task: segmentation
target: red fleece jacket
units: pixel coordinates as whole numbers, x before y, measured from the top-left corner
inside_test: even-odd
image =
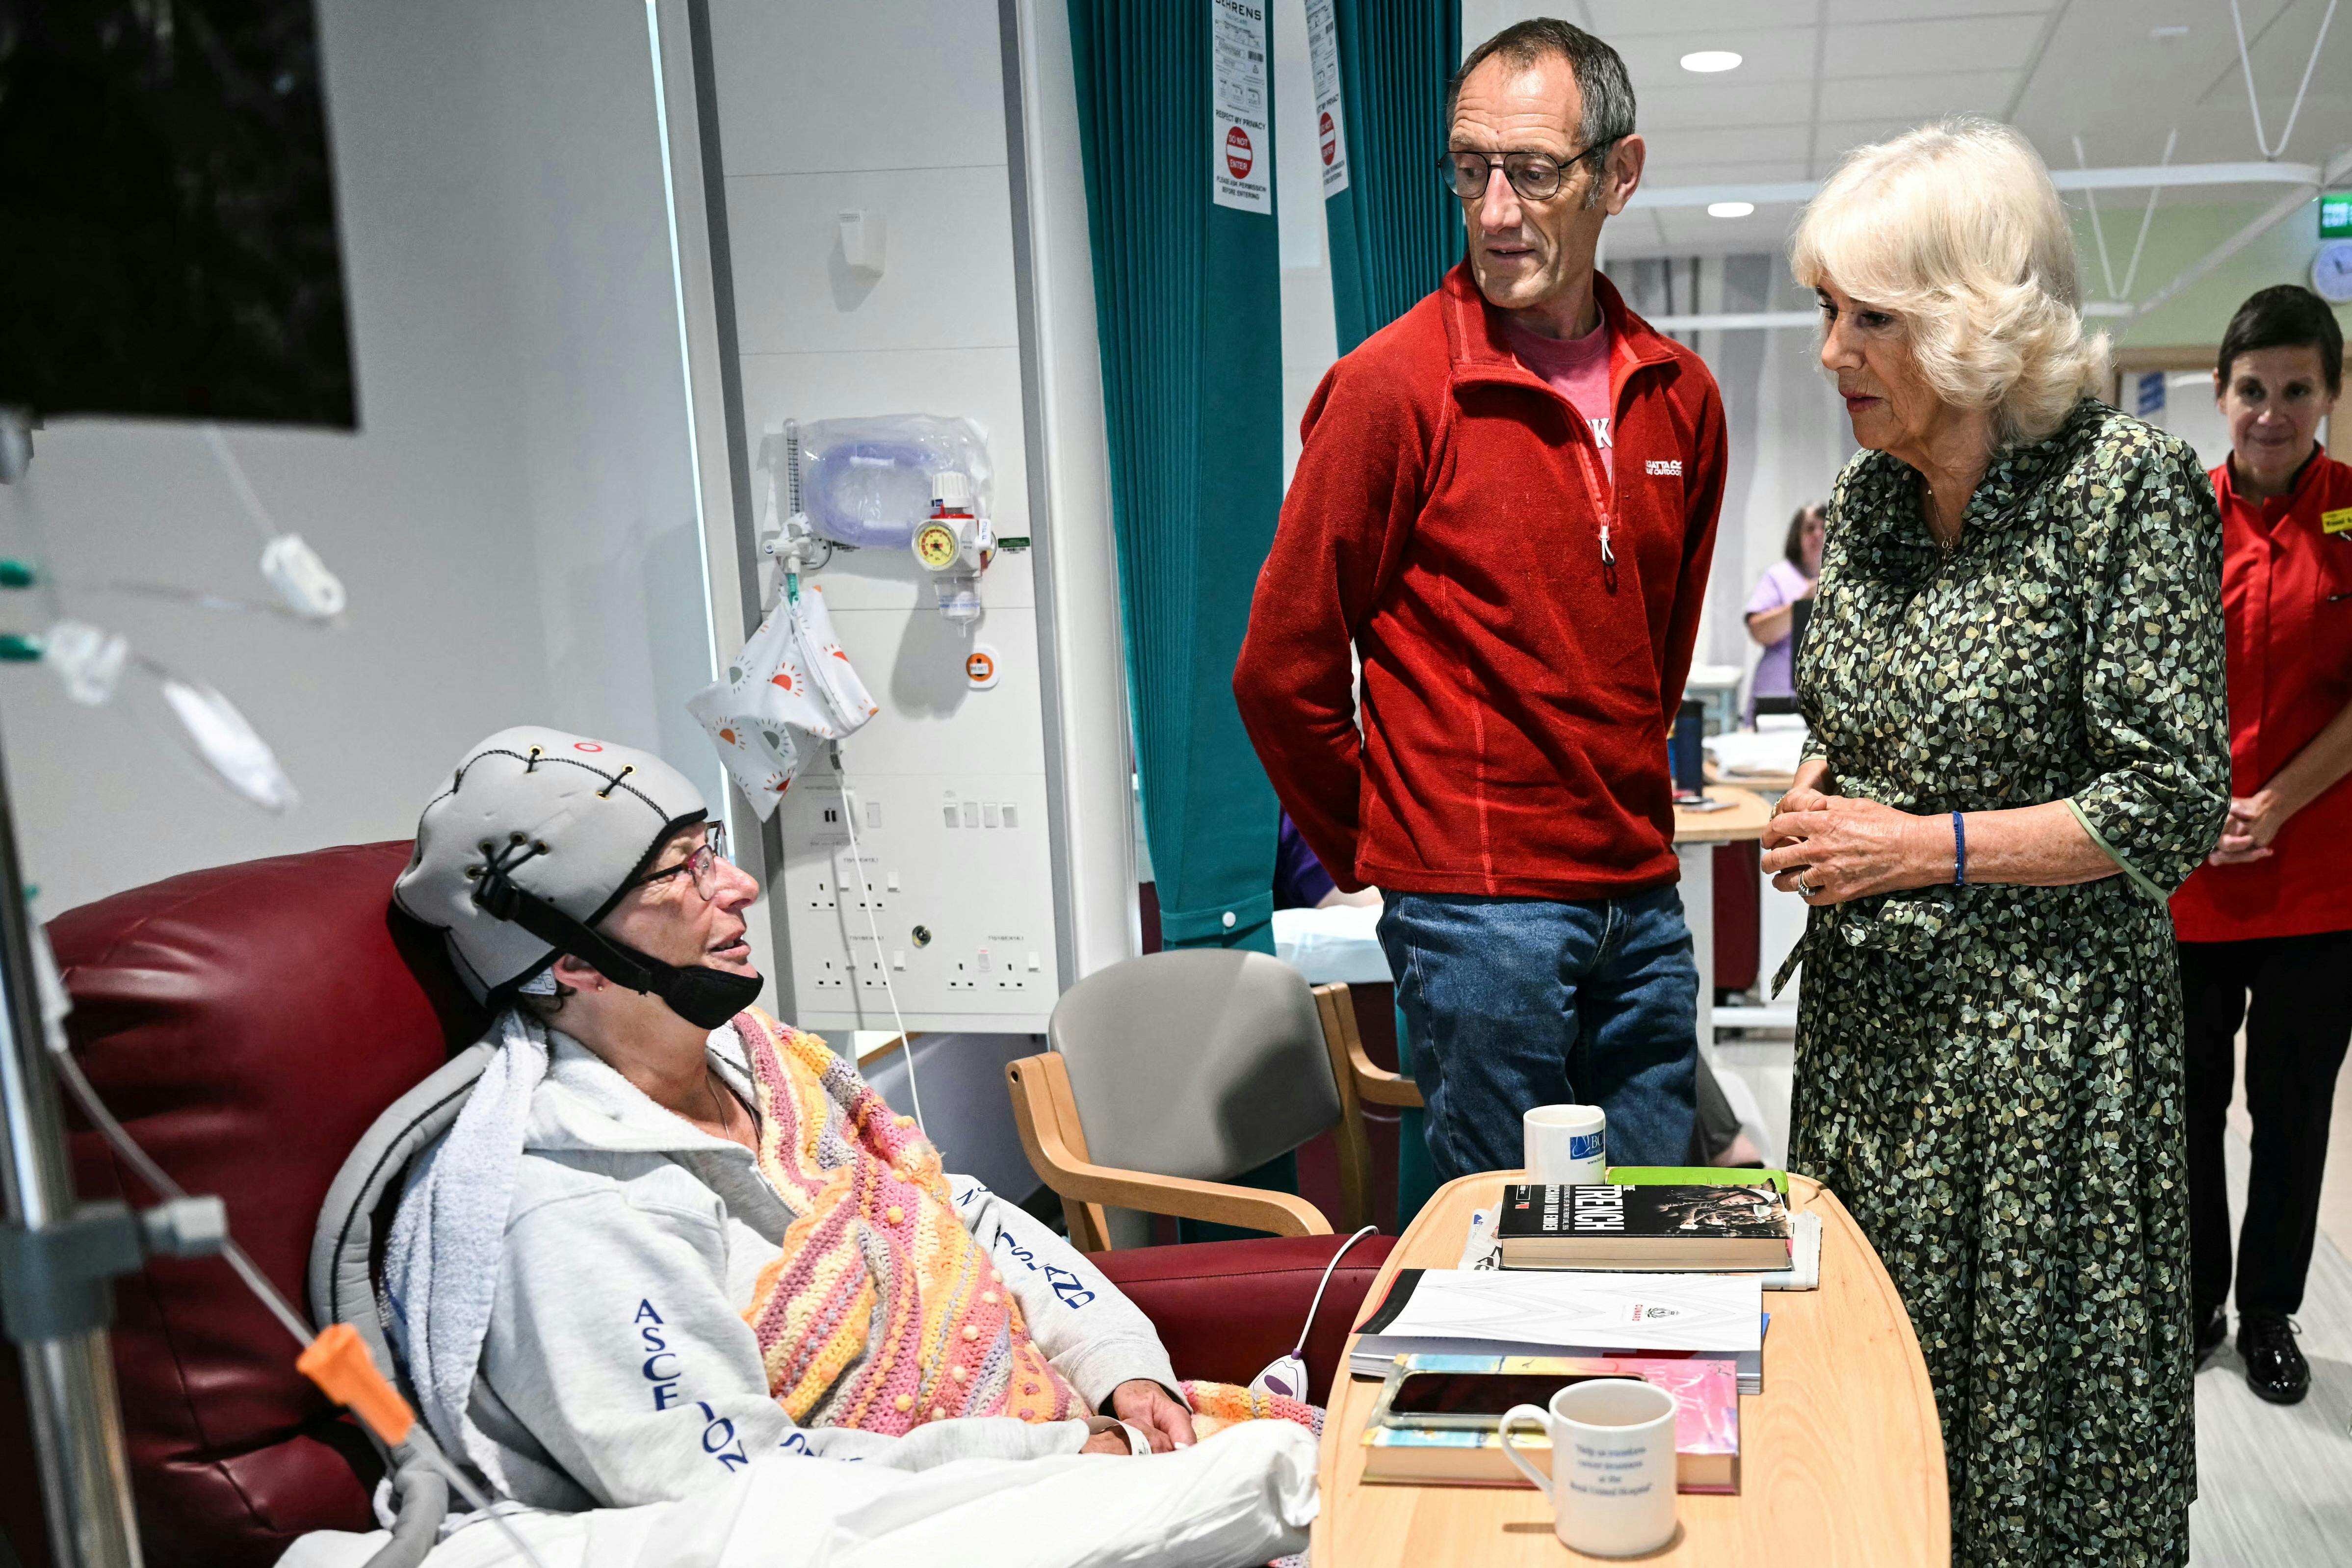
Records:
[[[1612,487],[1584,420],[1549,386],[1517,363],[1465,265],[1435,291],[1330,370],[1303,419],[1304,448],[1256,593],[1234,686],[1243,718],[1278,795],[1316,853],[1344,888],[1582,900],[1620,896],[1676,879],[1665,740],[1689,668],[1724,485],[1726,442],[1718,388],[1696,353],[1649,328],[1598,275],[1594,288],[1612,330]],[[1361,737],[1349,653],[1352,642],[1361,658]]]

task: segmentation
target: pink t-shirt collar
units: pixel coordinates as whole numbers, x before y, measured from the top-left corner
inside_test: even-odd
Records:
[[[1542,337],[1507,317],[1503,322],[1507,342],[1520,363],[1560,394],[1586,421],[1595,438],[1605,469],[1613,477],[1611,380],[1612,336],[1605,312],[1592,331],[1573,340]]]

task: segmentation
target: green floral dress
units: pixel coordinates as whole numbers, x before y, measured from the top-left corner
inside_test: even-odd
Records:
[[[1811,755],[1826,756],[1834,790],[1913,812],[1990,811],[2063,800],[2125,874],[2074,887],[1938,886],[1814,909],[1791,965],[1802,962],[1790,1165],[1824,1181],[1853,1213],[1906,1301],[1937,1400],[1948,1467],[1955,1563],[1971,1568],[2185,1563],[2195,1482],[2181,1003],[2166,897],[2219,841],[2230,781],[2218,513],[2207,477],[2185,443],[2087,399],[2052,438],[2000,453],[1968,506],[1961,542],[1947,560],[1925,527],[1916,471],[1882,453],[1864,452],[1842,474],[1829,516],[1825,562],[1797,678]]]

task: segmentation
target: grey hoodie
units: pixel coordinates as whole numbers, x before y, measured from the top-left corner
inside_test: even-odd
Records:
[[[656,1103],[578,1043],[555,1032],[547,1077],[534,1092],[507,1226],[496,1300],[469,1406],[473,1420],[494,1442],[516,1500],[562,1512],[677,1500],[755,1464],[814,1456],[917,1470],[963,1458],[1024,1458],[1076,1452],[1089,1434],[1084,1420],[1036,1425],[1009,1417],[938,1420],[900,1437],[835,1428],[798,1428],[771,1395],[752,1333],[741,1315],[794,1215],[761,1174],[751,1150],[704,1133]],[[1018,1301],[1034,1341],[1096,1409],[1120,1382],[1145,1378],[1177,1393],[1172,1368],[1148,1319],[1062,1238],[970,1177],[948,1177],[956,1207]],[[712,1061],[748,1104],[753,1100],[736,1041],[723,1029],[713,1036]]]

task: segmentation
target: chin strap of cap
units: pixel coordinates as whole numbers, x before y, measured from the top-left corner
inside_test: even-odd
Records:
[[[614,941],[512,882],[509,873],[528,854],[502,862],[494,857],[476,879],[472,900],[495,918],[512,922],[565,953],[593,965],[613,982],[635,992],[656,995],[683,1019],[705,1030],[719,1028],[752,1003],[761,988],[761,978],[701,965],[677,967]]]

